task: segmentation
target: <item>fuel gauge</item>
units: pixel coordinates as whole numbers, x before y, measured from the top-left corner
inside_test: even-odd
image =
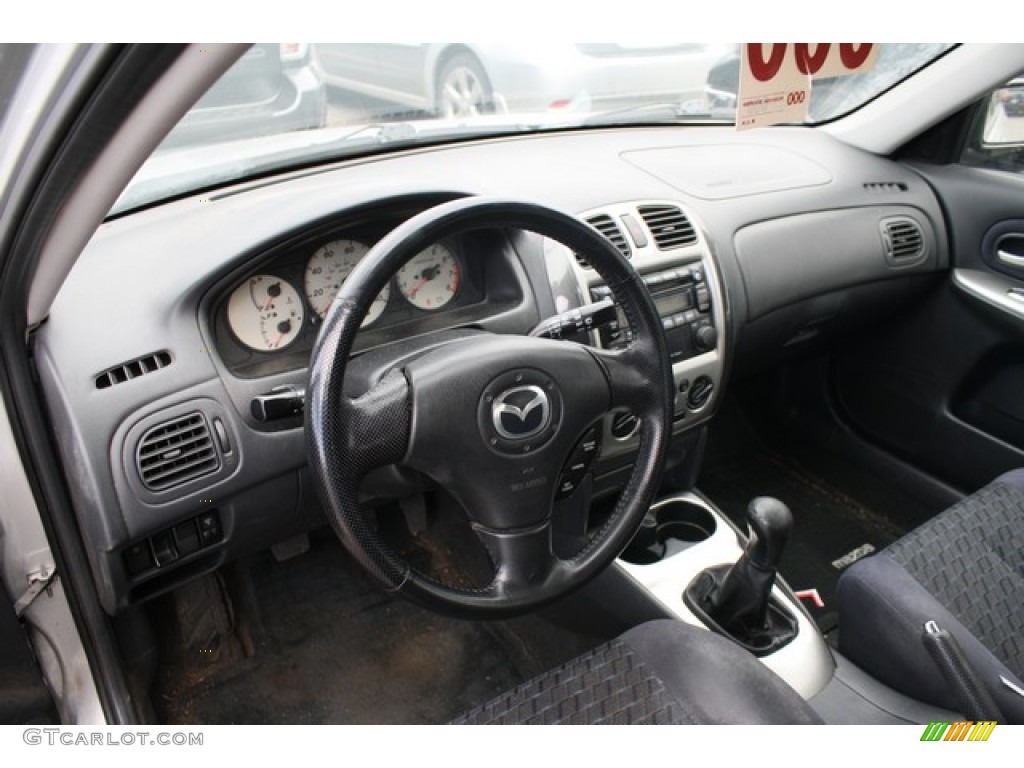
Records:
[[[297,290],[287,281],[273,275],[262,274],[251,277],[233,291],[228,301],[227,316],[229,327],[240,342],[251,349],[259,351],[272,351],[286,347],[297,338],[302,328],[304,317],[303,303]]]

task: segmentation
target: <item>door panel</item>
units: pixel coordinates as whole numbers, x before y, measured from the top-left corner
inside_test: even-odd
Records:
[[[906,309],[896,322],[850,344],[835,360],[834,383],[840,404],[856,428],[941,479],[967,492],[981,486],[1003,471],[1024,466],[1024,265],[1011,258],[1024,248],[1024,177],[1009,173],[952,165],[917,167],[934,188],[945,210],[951,246],[952,271],[938,281],[924,302]]]

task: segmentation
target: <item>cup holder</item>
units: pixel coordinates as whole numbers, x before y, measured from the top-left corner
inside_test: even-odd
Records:
[[[645,516],[636,534],[620,557],[627,562],[639,565],[653,564],[680,551],[710,538],[716,530],[716,522],[713,515],[702,506],[686,500],[674,499],[655,504]]]

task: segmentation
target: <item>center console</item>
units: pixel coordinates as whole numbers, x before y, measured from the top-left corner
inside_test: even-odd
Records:
[[[683,493],[659,501],[651,509],[639,534],[620,560],[619,565],[672,615],[695,626],[707,628],[707,618],[698,616],[685,597],[687,590],[705,573],[737,563],[744,555],[744,547],[736,530],[729,521],[701,497],[693,493]],[[805,698],[811,698],[823,690],[832,678],[835,665],[831,654],[817,627],[783,585],[777,583],[771,588],[772,602],[796,626],[793,635],[777,648],[766,647],[758,658]]]
[[[647,287],[661,319],[672,367],[674,390],[674,432],[678,434],[706,422],[712,416],[720,395],[723,380],[727,327],[727,304],[718,271],[698,221],[676,201],[647,200],[608,205],[582,213],[581,217],[603,234],[630,262]],[[546,259],[552,290],[559,312],[615,302],[613,293],[582,255],[551,251]],[[617,413],[605,423],[600,458],[613,460],[635,451],[637,420],[628,412]],[[630,327],[621,310],[615,305],[611,322],[604,322],[593,333],[593,342],[607,348],[623,346],[630,342]]]
[[[785,585],[775,584],[775,569],[782,542],[771,531],[774,517],[755,515],[754,520],[762,535],[746,539],[713,506],[696,494],[687,492],[658,501],[650,510],[639,533],[619,561],[620,569],[655,602],[659,613],[728,635],[753,653],[807,699],[821,692],[834,676],[835,662],[816,626]],[[680,446],[681,434],[708,421],[716,409],[723,382],[728,321],[727,299],[710,247],[694,217],[675,201],[648,200],[606,205],[581,215],[629,260],[647,288],[661,321],[672,368],[675,396],[672,430]],[[540,329],[559,338],[564,331],[591,334],[591,342],[611,350],[631,343],[631,328],[611,289],[581,255],[552,248],[545,253],[556,310],[578,320],[568,328]],[[605,419],[599,457],[605,468],[630,459],[637,446],[637,418],[623,410]],[[692,445],[693,456],[683,459],[691,464],[699,463],[700,445]],[[602,489],[597,477],[594,493]]]

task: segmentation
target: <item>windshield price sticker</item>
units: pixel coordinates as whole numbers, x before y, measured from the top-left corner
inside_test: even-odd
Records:
[[[741,46],[739,87],[736,108],[736,128],[740,130],[781,123],[801,122],[807,117],[813,80],[837,77],[866,71],[874,67],[878,52],[878,45],[868,43],[749,43]]]

